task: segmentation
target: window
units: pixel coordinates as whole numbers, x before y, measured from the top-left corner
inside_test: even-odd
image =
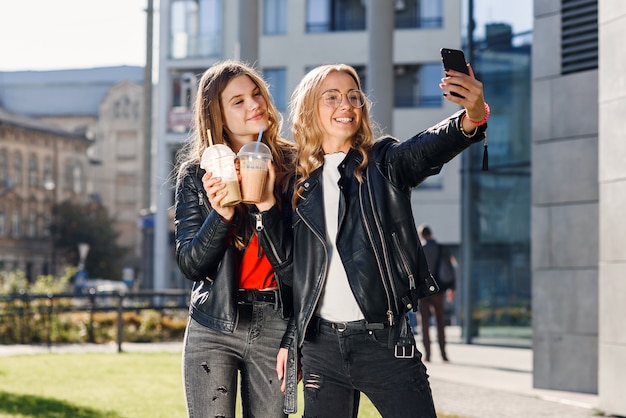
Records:
[[[12,181],[14,185],[18,185],[22,184],[23,176],[22,172],[23,168],[23,162],[22,157],[20,153],[16,153],[14,156],[13,167],[13,172]]]
[[[50,157],[47,157],[44,162],[43,175],[43,187],[47,190],[52,190],[56,187],[55,186],[54,180],[52,176],[52,161]]]
[[[265,0],[264,3],[263,22],[264,34],[269,35],[287,34],[287,0]]]
[[[394,83],[394,106],[399,108],[422,107],[440,107],[442,104],[442,95],[438,87],[440,80],[442,76],[440,64],[425,64],[421,65],[409,64],[403,64],[394,66],[394,72],[395,76]]]
[[[276,68],[272,69],[266,69],[262,71],[265,79],[269,85],[269,89],[276,106],[281,112],[287,110],[287,103],[286,72],[286,68]]]
[[[36,213],[31,211],[28,215],[27,226],[27,237],[32,238],[36,238],[37,236],[37,215]]]
[[[12,222],[11,237],[14,238],[19,238],[21,235],[21,220],[20,213],[16,210],[12,215]]]
[[[182,73],[175,73],[171,75],[172,81],[172,90],[171,94],[172,106],[169,111],[168,116],[168,131],[182,133],[188,132],[191,126],[193,116],[192,111],[193,105],[195,101],[198,79],[195,72],[189,72]],[[198,75],[203,70],[198,70]]]
[[[360,31],[365,30],[366,16],[366,10],[362,0],[307,0],[306,19],[306,28],[307,32],[322,32],[345,31]]]
[[[83,171],[82,167],[79,162],[68,161],[65,170],[65,189],[71,191],[76,194],[81,194],[83,191]]]
[[[395,14],[395,28],[441,28],[443,25],[443,0],[394,0]]]
[[[223,15],[222,8],[222,0],[174,0],[171,4],[170,56],[175,59],[206,57],[219,57],[221,53],[221,36]]]
[[[7,154],[5,150],[1,150],[3,151],[0,151],[0,187],[4,187],[8,188],[9,186],[8,181],[9,183],[8,169],[8,165]]]
[[[32,154],[29,158],[29,167],[28,182],[29,186],[36,187],[38,184],[38,161],[36,156]]]
[[[4,211],[0,211],[0,237],[5,237],[6,235],[6,214]]]

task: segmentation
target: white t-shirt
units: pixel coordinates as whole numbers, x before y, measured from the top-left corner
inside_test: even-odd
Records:
[[[330,154],[326,154],[323,169],[323,194],[325,213],[327,237],[327,245],[329,249],[330,256],[329,271],[317,310],[317,314],[327,320],[335,322],[351,321],[365,319],[350,288],[345,270],[340,257],[336,250],[336,240],[338,225],[339,198],[340,194],[338,183],[340,176],[338,167],[347,155],[342,152]]]

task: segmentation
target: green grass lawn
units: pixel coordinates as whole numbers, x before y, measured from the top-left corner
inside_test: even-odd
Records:
[[[30,418],[34,417],[53,418],[186,418],[181,372],[181,355],[177,353],[73,353],[56,354],[43,354],[0,357],[0,418]],[[367,398],[362,396],[359,418],[379,418],[380,416]],[[298,414],[291,417],[301,416],[303,409],[301,387],[298,394],[299,401]]]

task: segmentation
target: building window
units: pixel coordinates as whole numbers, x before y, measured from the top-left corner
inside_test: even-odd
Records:
[[[264,3],[263,20],[264,34],[269,35],[287,34],[287,0],[265,0]]]
[[[0,211],[0,237],[5,237],[6,235],[6,214],[4,211]]]
[[[23,173],[23,162],[22,157],[20,153],[16,153],[14,156],[13,165],[13,172],[12,181],[14,185],[18,185],[22,184],[23,176],[22,171]]]
[[[345,31],[360,31],[365,30],[366,18],[366,10],[364,4],[361,0],[307,0],[306,19],[306,28],[307,32],[322,32]]]
[[[56,187],[55,186],[54,180],[52,174],[52,162],[51,158],[47,157],[44,162],[43,175],[43,187],[47,190],[52,190]]]
[[[275,68],[271,69],[264,69],[263,72],[264,78],[269,85],[270,93],[278,110],[283,111],[287,110],[287,101],[286,72],[286,68]]]
[[[35,187],[38,186],[38,161],[36,156],[32,154],[29,158],[29,167],[28,182],[29,186]]]
[[[394,0],[395,16],[395,28],[399,29],[420,28],[441,28],[443,25],[443,0]]]
[[[29,212],[28,216],[27,223],[26,233],[28,238],[36,238],[37,236],[37,214],[34,212]]]
[[[192,111],[196,96],[198,77],[194,72],[189,71],[182,73],[175,73],[171,74],[172,84],[171,99],[172,105],[168,113],[168,132],[186,133],[190,130],[193,116]],[[198,74],[203,71],[198,70]]]
[[[68,161],[66,166],[65,177],[65,189],[71,191],[76,194],[81,194],[83,191],[83,171],[82,167],[79,162]]]
[[[9,188],[8,163],[7,154],[5,150],[1,150],[3,151],[0,151],[0,187],[2,187]]]
[[[438,107],[442,106],[442,96],[438,86],[442,75],[441,65],[439,64],[425,64],[421,65],[407,64],[398,65],[394,66],[394,72],[395,76],[394,81],[394,106],[400,108],[423,107]]]
[[[14,238],[20,238],[21,234],[21,220],[20,213],[16,210],[12,215],[12,220],[11,237]]]
[[[175,59],[217,57],[221,55],[221,48],[223,12],[222,0],[174,0],[171,4],[171,18],[170,51],[171,57]]]
[[[43,223],[43,229],[42,238],[50,238],[51,236],[50,226],[52,221],[51,215],[48,213],[44,213],[42,221]]]

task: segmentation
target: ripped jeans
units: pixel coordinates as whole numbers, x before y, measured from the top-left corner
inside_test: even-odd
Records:
[[[281,318],[278,310],[271,304],[256,302],[252,305],[239,305],[239,318],[236,330],[232,334],[220,332],[203,326],[190,318],[185,333],[183,353],[183,380],[189,418],[234,418],[237,395],[237,381],[239,372],[241,376],[241,401],[244,418],[285,418],[283,411],[284,396],[280,389],[281,383],[276,374],[276,358],[287,322]]]
[[[414,358],[395,358],[393,349],[388,348],[389,328],[370,330],[338,330],[323,324],[307,333],[302,350],[302,362],[304,397],[304,418],[350,418],[357,417],[360,392],[365,394],[384,418],[434,418],[436,415],[425,366],[422,362],[420,353],[416,350]]]

